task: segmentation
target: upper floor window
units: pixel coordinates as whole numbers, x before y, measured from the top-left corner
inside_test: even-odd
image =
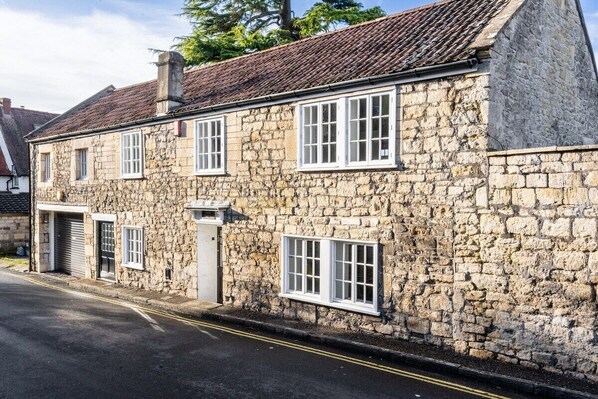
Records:
[[[143,146],[142,135],[140,131],[135,131],[133,132],[127,132],[122,134],[121,139],[121,173],[122,177],[142,177],[143,165]]]
[[[349,99],[349,164],[357,164],[370,163],[389,160],[390,154],[390,138],[391,134],[390,111],[390,94],[376,94],[367,96]]]
[[[42,153],[40,156],[40,167],[41,165],[40,174],[40,181],[43,182],[49,182],[51,178],[51,154],[49,153]]]
[[[88,177],[88,149],[80,149],[76,151],[76,180],[86,180]]]
[[[363,313],[372,314],[378,314],[378,244],[365,242],[297,237],[284,236],[283,240],[282,261],[282,295],[291,298]]]
[[[196,121],[195,128],[195,172],[198,174],[217,174],[224,173],[225,157],[225,127],[224,118],[219,118]]]
[[[17,173],[16,167],[14,164],[12,167],[11,176],[10,181],[9,179],[10,185],[9,189],[11,190],[15,190],[19,189],[19,177]]]
[[[125,226],[123,229],[123,262],[124,266],[142,270],[143,268],[143,229],[138,227],[133,227]]]
[[[303,122],[302,131],[303,165],[337,164],[337,112],[338,106],[337,101],[317,104],[309,105],[303,107],[302,118]]]
[[[395,124],[396,90],[389,91],[353,96],[342,97],[333,101],[304,104],[299,107],[299,142],[298,167],[305,170],[316,169],[379,167],[396,167],[395,153],[396,137]]]

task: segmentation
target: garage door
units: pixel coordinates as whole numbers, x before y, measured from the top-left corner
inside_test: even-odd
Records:
[[[85,255],[84,234],[83,215],[75,214],[64,214],[58,213],[55,217],[55,270],[60,271],[79,277],[85,277]]]

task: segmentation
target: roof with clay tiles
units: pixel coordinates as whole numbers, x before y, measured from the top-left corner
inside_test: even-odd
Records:
[[[389,75],[418,68],[464,61],[475,57],[475,49],[470,46],[489,23],[507,4],[509,0],[446,0],[425,6],[259,52],[187,71],[184,78],[184,103],[169,115],[174,116],[184,113],[205,111],[215,107],[282,93],[287,93],[359,79]],[[109,88],[105,93],[83,104],[33,133],[29,138],[38,139],[109,129],[153,118],[156,114],[157,81],[153,80],[132,86],[113,90]]]

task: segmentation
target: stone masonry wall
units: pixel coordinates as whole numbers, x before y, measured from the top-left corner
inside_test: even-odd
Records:
[[[464,319],[469,319],[472,324],[467,331],[470,348],[480,357],[497,357],[501,360],[598,380],[597,370],[598,358],[596,287],[598,283],[598,150],[572,152],[534,153],[517,155],[489,157],[488,207],[479,207],[479,261],[473,262],[462,270],[465,275],[461,305]]]
[[[141,128],[145,143],[144,176],[140,179],[120,179],[120,133],[111,133],[34,146],[32,157],[34,176],[40,175],[36,160],[41,152],[50,151],[53,159],[53,181],[35,186],[35,203],[88,206],[85,218],[87,277],[96,278],[96,239],[92,213],[115,215],[117,281],[122,285],[197,297],[197,226],[184,204],[197,200],[226,200],[232,204],[222,231],[223,293],[225,305],[361,332],[437,345],[480,357],[496,357],[502,360],[595,378],[597,362],[593,332],[595,297],[590,261],[596,248],[587,236],[595,224],[591,200],[598,185],[589,187],[590,171],[598,162],[592,152],[582,153],[577,164],[567,158],[573,154],[514,157],[488,157],[488,117],[490,102],[490,75],[474,74],[465,76],[398,86],[399,146],[400,169],[326,172],[297,172],[297,129],[294,103],[226,113],[227,159],[226,176],[195,176],[193,170],[193,121],[186,122],[182,138],[175,135],[174,122]],[[283,234],[377,241],[381,244],[380,318],[279,298],[281,277],[280,242]],[[122,267],[122,229],[124,225],[144,227],[145,271]],[[48,212],[35,211],[33,266],[38,272],[47,268],[49,244]],[[74,181],[72,163],[76,148],[89,148],[93,179],[85,182]],[[173,269],[173,281],[164,280],[164,268]],[[530,257],[539,259],[534,267],[521,263]],[[65,191],[65,201],[56,202],[56,191]],[[532,222],[516,218],[537,219],[536,231]],[[571,264],[578,257],[585,263]],[[556,195],[556,204],[547,200]]]
[[[498,35],[491,53],[490,70],[491,74],[490,139],[490,149],[501,150],[554,146],[566,146],[598,143],[598,79],[581,22],[576,0],[527,0],[502,32]]]
[[[227,113],[227,176],[194,176],[193,171],[193,122],[186,122],[183,137],[175,137],[173,123],[142,128],[145,145],[145,169],[143,179],[124,180],[119,177],[120,133],[111,133],[34,146],[31,167],[36,177],[35,203],[87,206],[90,210],[85,215],[87,277],[96,277],[96,239],[91,213],[115,214],[117,281],[123,285],[197,297],[196,225],[184,204],[200,199],[229,200],[233,206],[222,229],[223,255],[224,302],[228,305],[364,332],[377,332],[390,337],[409,339],[449,347],[453,347],[453,251],[455,207],[460,207],[464,197],[476,195],[470,179],[477,181],[484,175],[480,166],[486,146],[488,102],[488,74],[466,76],[401,86],[398,91],[400,126],[398,133],[400,169],[307,173],[296,171],[296,117],[294,104]],[[382,317],[373,317],[280,298],[280,243],[282,234],[296,234],[346,239],[360,239],[381,242],[383,262],[379,300]],[[121,238],[123,225],[142,226],[145,234],[145,271],[137,271],[122,266]],[[42,271],[48,268],[48,226],[46,212],[35,211],[35,236],[39,249],[33,250],[34,269]],[[75,182],[72,171],[73,153],[78,148],[89,148],[93,178],[86,182]],[[51,183],[40,183],[37,160],[41,152],[52,153],[53,174]],[[168,267],[173,269],[173,281],[164,281],[164,270]],[[65,201],[56,202],[57,191],[65,191]]]
[[[26,214],[2,214],[0,217],[0,254],[4,253],[9,254],[16,254],[17,247],[26,245],[29,241],[29,216]]]

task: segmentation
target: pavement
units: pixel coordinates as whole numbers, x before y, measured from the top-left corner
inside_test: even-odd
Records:
[[[462,384],[469,387],[483,387],[484,392],[512,397],[573,398],[598,398],[598,385],[560,375],[549,375],[543,372],[490,361],[482,361],[426,346],[394,340],[363,336],[292,321],[272,318],[263,315],[181,297],[140,290],[135,290],[102,281],[79,279],[61,274],[49,273],[44,274],[20,273],[26,268],[13,266],[6,271],[15,278],[22,277],[47,289],[84,292],[95,295],[88,301],[95,302],[92,298],[115,298],[121,303],[133,304],[147,310],[164,311],[177,317],[191,316],[196,323],[202,320],[222,326],[233,325],[244,330],[256,331],[307,345],[338,351],[345,351],[353,356],[365,356],[369,359],[374,358],[391,365],[434,375],[441,376],[440,381]],[[424,397],[421,393],[399,396],[394,392],[391,397]],[[433,398],[446,397],[440,392],[430,392]],[[259,390],[248,393],[249,397],[260,397]],[[449,398],[468,397],[456,395],[453,391]],[[0,271],[0,283],[7,272]],[[367,386],[362,393],[372,396],[373,391],[367,392]],[[411,392],[422,391],[417,387],[413,387]],[[2,326],[2,318],[0,309],[0,331]],[[0,384],[0,398],[3,398],[2,389]],[[376,392],[375,397],[385,397]],[[0,301],[5,294],[0,292]],[[4,264],[0,258],[0,268]],[[331,392],[325,394],[330,397]]]
[[[27,272],[29,268],[29,263],[28,258],[10,255],[0,255],[0,268],[11,269],[14,271],[23,272]]]

